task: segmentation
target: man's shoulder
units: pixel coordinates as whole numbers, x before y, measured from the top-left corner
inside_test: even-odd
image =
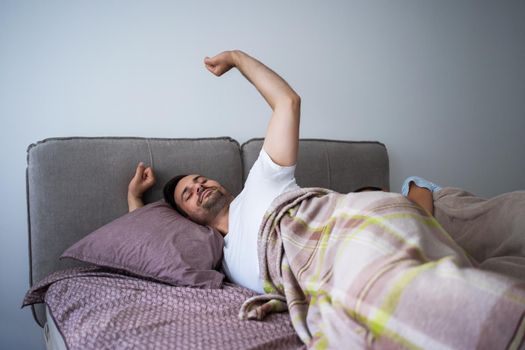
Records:
[[[246,184],[251,178],[255,177],[260,180],[265,179],[273,181],[274,180],[279,180],[283,176],[287,178],[293,178],[295,175],[295,171],[296,165],[288,166],[282,166],[275,163],[264,149],[262,147],[258,157],[252,166],[246,180]]]

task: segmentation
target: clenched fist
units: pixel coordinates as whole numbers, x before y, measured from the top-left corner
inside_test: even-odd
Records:
[[[145,192],[154,185],[156,181],[154,173],[152,167],[145,167],[144,163],[140,162],[137,167],[136,172],[134,176],[130,182],[128,186],[128,194],[135,198],[141,198],[144,192]]]
[[[205,57],[204,62],[205,65],[208,70],[217,76],[220,76],[228,71],[235,66],[235,51],[225,51],[213,57]]]

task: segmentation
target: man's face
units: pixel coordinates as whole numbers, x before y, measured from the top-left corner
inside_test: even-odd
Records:
[[[175,203],[186,212],[191,220],[202,225],[209,225],[224,207],[229,205],[234,197],[218,182],[197,174],[193,174],[182,178],[178,183],[174,191]]]

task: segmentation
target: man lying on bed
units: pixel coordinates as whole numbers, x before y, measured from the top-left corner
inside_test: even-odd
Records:
[[[512,279],[471,268],[477,263],[456,245],[431,215],[434,210],[434,196],[440,188],[420,178],[407,179],[403,191],[416,205],[397,194],[381,193],[338,194],[324,189],[300,189],[295,180],[294,173],[298,150],[300,111],[300,97],[285,81],[263,64],[241,51],[229,51],[204,60],[207,69],[218,77],[235,66],[257,88],[273,110],[262,149],[248,176],[243,191],[235,198],[219,183],[198,174],[180,175],[169,181],[164,188],[164,198],[174,209],[195,222],[213,227],[223,235],[225,240],[223,268],[231,281],[261,293],[268,293],[244,303],[240,317],[260,319],[267,313],[288,308],[295,328],[302,340],[310,346],[318,345],[332,348],[373,345],[383,346],[468,348],[491,341],[496,349],[518,339],[524,327],[525,290]],[[128,200],[130,211],[143,205],[141,196],[155,181],[153,170],[140,164],[129,186]],[[451,193],[451,197],[468,198],[456,202],[456,206],[472,203],[468,194]],[[435,209],[448,215],[452,230],[456,220],[446,206]],[[338,209],[321,218],[325,207]],[[480,218],[478,209],[470,211],[473,218]],[[322,228],[322,233],[309,225],[315,222]],[[287,213],[292,219],[280,219],[279,213]],[[335,227],[336,218],[346,230]],[[497,329],[497,335],[489,331],[490,326]],[[453,313],[465,305],[460,315]],[[279,195],[280,201],[269,206]],[[471,327],[467,331],[461,328],[467,324]],[[341,212],[351,215],[341,218]],[[267,210],[273,214],[264,217]],[[483,229],[486,223],[477,223]]]

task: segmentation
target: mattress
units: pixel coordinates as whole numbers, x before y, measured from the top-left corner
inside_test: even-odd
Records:
[[[65,342],[56,325],[49,309],[46,304],[45,310],[46,318],[46,322],[44,326],[44,336],[47,350],[63,350],[67,349]]]

